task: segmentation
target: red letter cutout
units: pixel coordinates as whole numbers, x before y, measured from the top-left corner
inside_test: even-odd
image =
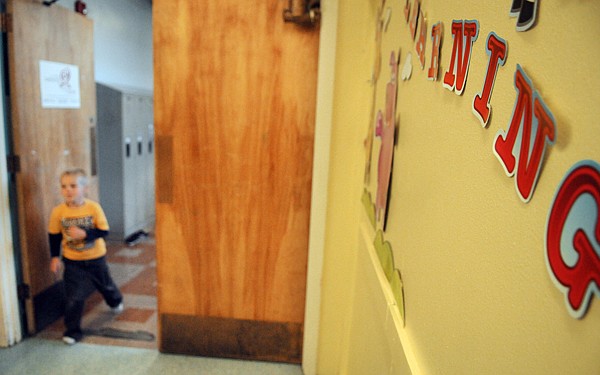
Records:
[[[427,31],[427,23],[424,17],[423,12],[420,12],[420,21],[419,19],[420,27],[420,31],[418,40],[416,44],[415,49],[421,65],[421,69],[424,69],[425,59],[425,50]]]
[[[506,174],[510,177],[516,173],[515,183],[517,192],[522,201],[526,203],[531,199],[541,169],[541,165],[547,144],[554,145],[556,130],[554,118],[537,92],[533,90],[531,82],[518,63],[515,75],[515,86],[518,94],[509,128],[506,133],[501,130],[497,133],[494,142],[494,152],[504,168]],[[532,117],[532,110],[536,121]]]
[[[546,233],[546,259],[548,270],[556,286],[565,294],[566,304],[570,314],[575,318],[582,318],[586,313],[594,294],[600,297],[600,225],[599,217],[600,211],[600,165],[594,161],[588,160],[577,163],[569,172],[563,180],[559,189],[556,194],[548,218]],[[592,241],[596,244],[595,250]]]
[[[439,56],[442,38],[443,32],[443,23],[438,21],[432,28],[431,36],[432,42],[432,49],[431,64],[428,70],[428,80],[436,81],[438,77],[439,71]]]
[[[506,41],[499,37],[492,31],[488,36],[486,48],[486,52],[489,56],[489,60],[486,77],[482,91],[475,96],[473,103],[473,112],[480,121],[483,128],[487,127],[490,116],[491,108],[490,103],[491,95],[499,65],[504,65],[507,57],[507,45]]]
[[[404,13],[407,24],[408,23],[410,19],[410,0],[406,0],[406,2],[404,8]]]
[[[452,32],[454,40],[449,70],[445,73],[443,86],[451,91],[455,91],[456,95],[461,95],[464,89],[470,61],[472,45],[478,36],[479,24],[477,20],[469,21],[462,21],[454,20],[452,24]]]
[[[420,12],[420,4],[419,0],[415,0],[414,2],[413,9],[413,15],[409,25],[410,27],[411,36],[413,40],[415,39],[417,26],[418,19]]]

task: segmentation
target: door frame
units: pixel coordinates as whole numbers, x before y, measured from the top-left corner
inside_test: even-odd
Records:
[[[0,147],[0,197],[2,201],[0,203],[0,238],[2,238],[0,244],[0,347],[7,347],[15,344],[22,340],[21,323],[17,293],[16,268],[13,244],[11,218],[11,211],[9,206],[8,191],[8,173],[6,164],[5,137],[4,105],[0,99]]]
[[[331,133],[334,97],[337,34],[338,12],[338,0],[321,2],[321,16],[317,84],[316,110],[313,159],[320,162],[313,164],[308,253],[306,297],[306,302],[304,324],[302,367],[304,374],[309,375],[317,374],[318,349],[320,326],[321,304],[321,286],[326,234],[326,220],[328,197]]]
[[[19,268],[16,262],[16,255],[13,237],[13,219],[11,207],[9,175],[6,162],[7,150],[7,133],[9,122],[6,116],[7,112],[6,89],[8,82],[7,67],[5,66],[7,47],[6,35],[1,35],[0,40],[0,239],[0,295],[0,347],[7,347],[15,344],[22,340],[22,324],[20,316],[19,300],[17,294],[17,277],[16,273]],[[4,8],[4,2],[1,7]]]

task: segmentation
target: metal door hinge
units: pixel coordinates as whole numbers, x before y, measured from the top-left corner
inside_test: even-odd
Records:
[[[18,299],[21,300],[29,299],[31,297],[30,292],[30,286],[27,284],[20,284],[19,286],[18,284],[17,291]]]
[[[318,25],[321,17],[320,0],[288,0],[288,5],[283,12],[283,18],[285,22],[291,22],[304,27],[314,27]]]
[[[12,15],[8,13],[0,13],[0,31],[5,33],[12,32]]]
[[[10,173],[16,173],[20,172],[20,157],[17,155],[7,155],[7,171]]]

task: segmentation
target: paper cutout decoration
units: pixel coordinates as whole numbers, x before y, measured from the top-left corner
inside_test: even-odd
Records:
[[[424,69],[425,63],[425,50],[427,35],[427,24],[424,17],[422,10],[420,13],[420,21],[419,19],[420,28],[419,37],[415,46],[415,49],[422,69]]]
[[[493,143],[493,151],[503,167],[507,176],[511,177],[515,175],[515,186],[520,199],[526,203],[532,198],[544,158],[547,147],[554,144],[556,136],[556,124],[553,116],[537,91],[533,87],[532,83],[519,64],[515,73],[515,88],[518,93],[513,111],[512,118],[507,131],[498,130]]]
[[[378,11],[376,29],[375,45],[376,49],[375,56],[375,60],[374,64],[373,71],[372,83],[375,84],[379,78],[380,73],[381,69],[381,49],[382,37],[384,29],[384,21],[382,18],[383,8],[378,8]]]
[[[432,50],[431,61],[430,66],[428,70],[428,80],[436,81],[438,79],[439,71],[439,59],[442,40],[443,34],[443,23],[438,21],[432,28],[431,34],[432,44]]]
[[[489,59],[486,76],[483,88],[480,93],[475,95],[472,108],[474,114],[479,120],[483,128],[487,127],[491,112],[491,107],[490,103],[492,90],[495,82],[498,67],[504,65],[507,58],[507,42],[503,39],[499,37],[492,31],[488,36],[486,44],[486,52],[489,57]]]
[[[369,184],[371,173],[372,149],[374,134],[374,129],[373,120],[375,112],[375,102],[377,91],[377,81],[378,83],[381,67],[381,47],[384,24],[384,20],[382,18],[383,8],[384,0],[378,10],[376,32],[376,42],[375,57],[372,78],[372,89],[371,114],[367,134],[364,141],[365,153],[364,183]]]
[[[385,276],[390,285],[395,302],[403,321],[403,325],[405,322],[405,308],[403,284],[399,270],[394,268],[393,251],[390,242],[384,240],[384,236],[382,231],[378,229],[374,241],[374,247],[378,258]]]
[[[418,0],[414,0],[413,11],[409,26],[411,34],[410,34],[412,39],[414,40],[416,35],[417,25],[420,12],[420,1]]]
[[[385,16],[383,22],[383,28],[387,33],[387,29],[391,18],[392,10],[392,9],[388,7],[386,10]]]
[[[443,86],[451,91],[453,91],[458,95],[462,95],[466,82],[468,70],[470,65],[470,61],[473,43],[477,39],[479,30],[479,22],[476,20],[454,20],[452,24],[452,34],[454,39],[451,58],[448,71],[444,74]]]
[[[374,246],[379,260],[387,280],[391,281],[394,270],[393,252],[392,251],[391,245],[388,241],[384,241],[383,237],[383,233],[381,230],[377,230],[374,242]]]
[[[369,124],[368,129],[368,134],[363,142],[365,149],[365,158],[364,181],[365,185],[369,184],[371,172],[372,151],[372,147],[374,135],[374,126]]]
[[[399,312],[402,319],[403,325],[405,324],[405,313],[404,292],[402,278],[398,269],[395,269],[392,275],[392,280],[391,278],[390,284],[396,303]]]
[[[378,222],[383,222],[383,228],[385,228],[387,212],[389,183],[391,179],[395,134],[395,115],[397,91],[397,83],[398,63],[393,50],[390,56],[389,64],[391,71],[390,79],[386,86],[386,98],[385,117],[380,110],[377,115],[375,134],[382,139],[379,153],[377,187],[376,201],[375,205],[376,209],[376,218]]]
[[[517,17],[516,30],[520,32],[526,31],[530,29],[535,25],[537,14],[538,0],[513,0],[510,11],[509,13],[510,17]]]
[[[410,79],[412,72],[412,54],[409,52],[406,57],[405,62],[403,66],[402,73],[402,77],[401,75],[402,80],[406,80]]]
[[[410,19],[410,8],[411,8],[410,4],[410,0],[406,0],[404,8],[404,14],[406,22],[408,23]]]
[[[571,168],[563,179],[556,193],[548,216],[545,241],[547,269],[556,287],[564,294],[567,310],[572,317],[579,319],[584,317],[590,305],[594,295],[600,298],[600,181],[600,163],[590,160],[585,160],[576,164]]]
[[[369,221],[374,229],[376,228],[375,213],[375,207],[372,201],[371,195],[366,188],[364,188],[361,200],[366,212]]]

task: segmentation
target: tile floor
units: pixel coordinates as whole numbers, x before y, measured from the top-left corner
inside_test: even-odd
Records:
[[[230,375],[303,375],[300,365],[272,363],[163,354],[156,350],[108,345],[89,344],[84,341],[73,346],[66,346],[60,341],[33,337],[26,340],[10,348],[0,348],[0,375],[78,375],[82,374],[89,375],[140,375],[144,374],[153,375],[173,374]]]
[[[116,315],[112,313],[98,292],[94,292],[87,300],[82,324],[84,331],[93,331],[97,334],[89,334],[84,337],[83,342],[88,343],[152,349],[158,349],[156,338],[157,334],[156,263],[156,252],[154,239],[151,234],[132,246],[128,246],[122,242],[112,241],[107,242],[107,258],[114,281],[119,286],[124,297],[124,311],[120,314]],[[60,340],[64,329],[62,317],[40,333],[36,337]],[[135,333],[136,339],[122,339],[123,333]]]
[[[35,374],[197,374],[210,375],[214,374],[275,375],[302,375],[301,365],[236,360],[165,354],[161,353],[157,350],[156,272],[156,255],[154,238],[150,235],[131,247],[121,242],[108,242],[108,252],[107,257],[114,280],[121,289],[124,296],[124,311],[118,315],[112,314],[97,291],[87,299],[82,327],[86,330],[112,330],[142,333],[143,339],[127,339],[92,335],[88,335],[79,343],[73,346],[67,346],[62,343],[61,339],[64,328],[62,318],[53,323],[43,331],[10,348],[0,348],[0,375]],[[153,335],[154,339],[149,340],[147,334]]]

